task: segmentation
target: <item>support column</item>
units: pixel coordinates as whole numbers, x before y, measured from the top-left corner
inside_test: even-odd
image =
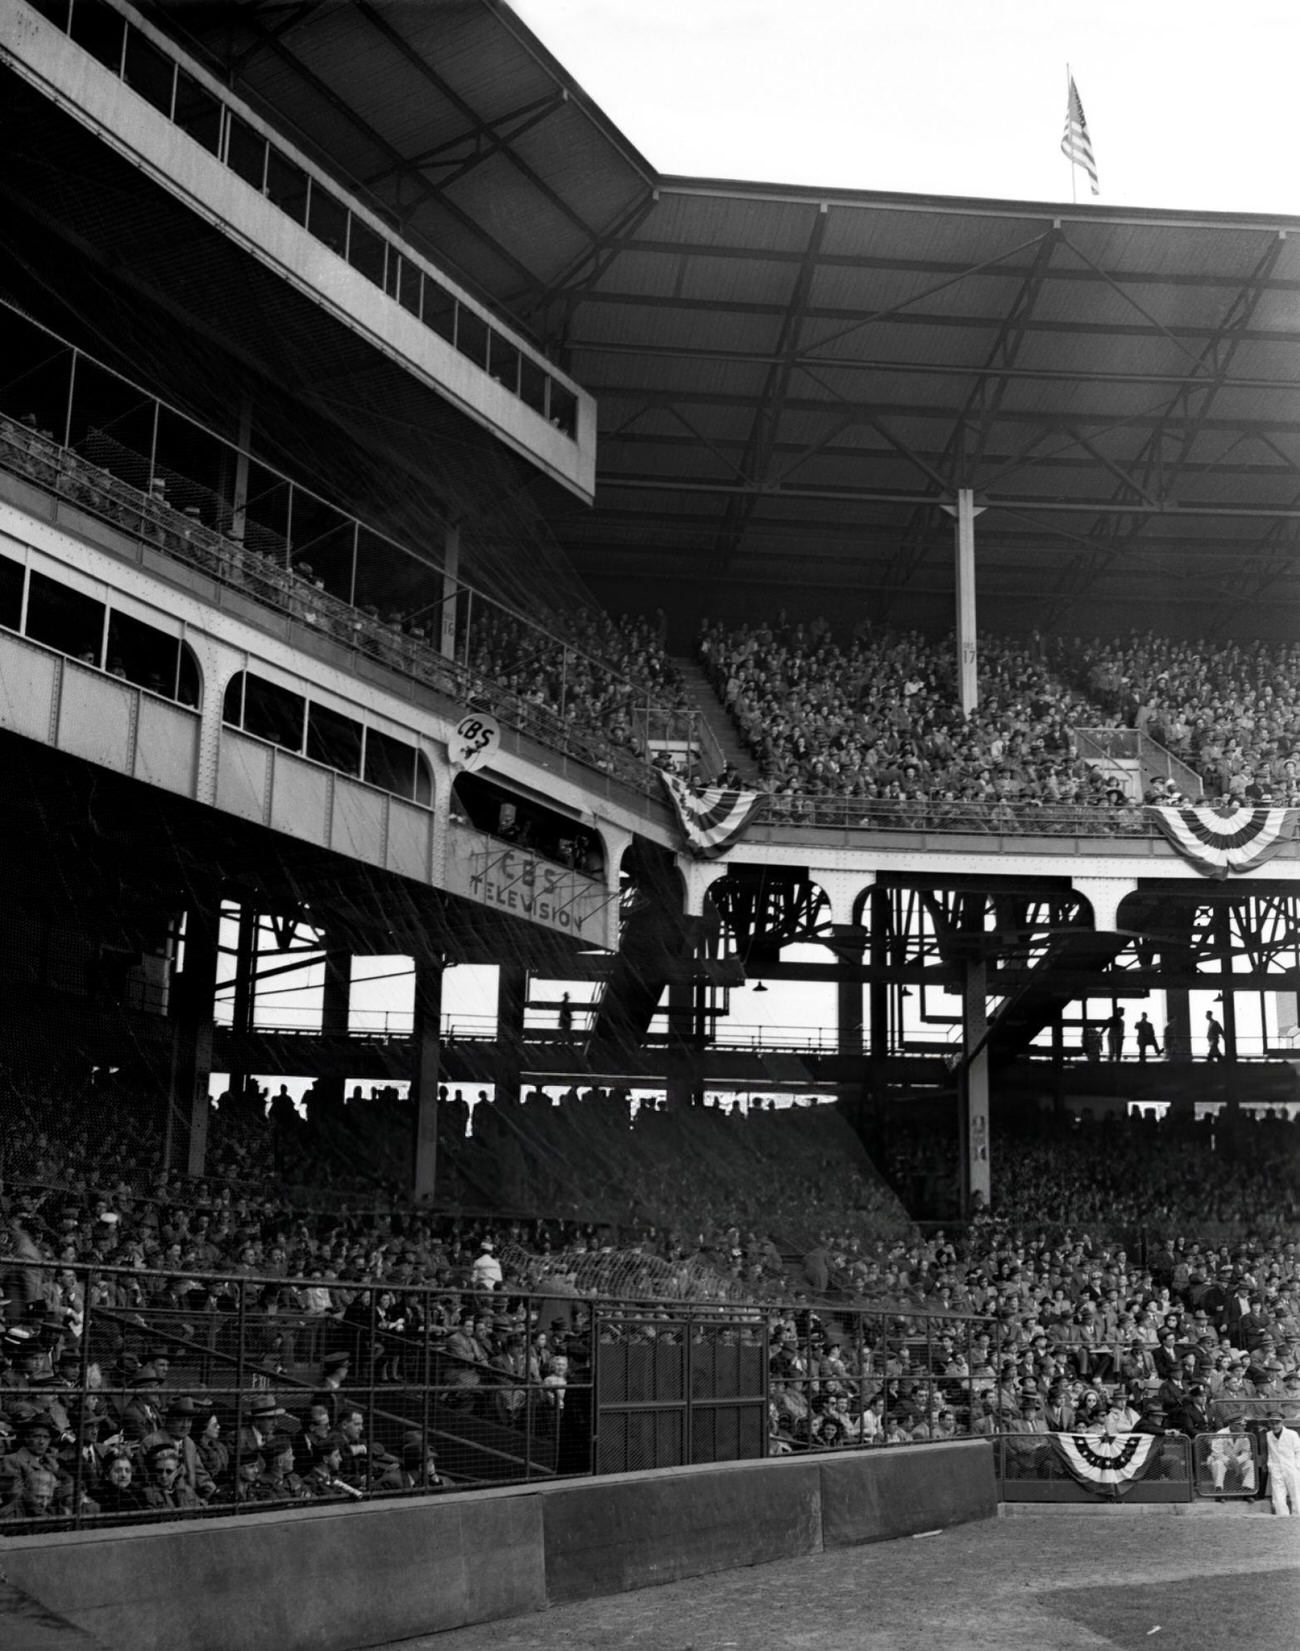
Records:
[[[172,1052],[167,1118],[164,1134],[164,1160],[168,1168],[196,1177],[204,1174],[210,1107],[209,1093],[212,1067],[214,1006],[218,964],[218,908],[196,903],[186,910],[184,967],[175,978],[172,1006],[173,1017]]]
[[[252,399],[246,396],[241,402],[233,483],[230,537],[242,542],[245,537],[249,482],[249,452],[252,440]]]
[[[956,508],[945,507],[955,518],[956,622],[957,670],[960,709],[968,717],[978,704],[975,550],[975,519],[984,509],[974,505],[973,489],[958,488]]]
[[[415,964],[415,985],[413,1043],[414,1067],[411,1077],[414,1124],[412,1194],[417,1199],[433,1198],[436,1183],[438,1150],[438,1093],[440,1073],[441,1018],[443,966],[441,960],[417,960]]]
[[[1052,1104],[1053,1116],[1057,1121],[1065,1116],[1065,1092],[1064,1077],[1065,1065],[1064,1032],[1062,1021],[1062,1011],[1058,1011],[1053,1020],[1051,1029],[1052,1069]]]
[[[345,1044],[350,1029],[350,993],[352,956],[348,951],[331,948],[325,952],[321,1029],[323,1038],[336,1039]],[[318,1078],[314,1084],[322,1105],[327,1110],[342,1107],[347,1073],[339,1070]]]
[[[461,540],[459,523],[449,523],[446,528],[443,549],[442,599],[440,605],[439,650],[444,659],[453,660],[456,653],[457,597],[458,592]]]
[[[1161,971],[1177,979],[1188,980],[1195,968],[1192,940],[1194,909],[1179,902],[1162,918],[1162,927],[1175,938],[1169,938],[1160,950]],[[1183,985],[1165,987],[1166,1010],[1162,1041],[1165,1059],[1172,1064],[1186,1065],[1192,1062],[1192,1032],[1189,989]],[[1170,1114],[1189,1127],[1195,1122],[1194,1093],[1181,1087],[1174,1089]]]
[[[864,984],[861,977],[861,965],[865,936],[860,926],[836,925],[830,946],[836,963],[837,1023],[837,1048],[842,1073],[854,1073],[854,1078],[842,1078],[838,1086],[841,1103],[847,1114],[860,1123],[863,1093],[861,1077],[864,1046]]]
[[[837,947],[836,954],[839,967],[836,980],[837,998],[837,1047],[839,1055],[850,1059],[861,1058],[864,1047],[864,1002],[863,983],[859,973],[862,938],[859,931],[857,938],[858,944],[856,953],[846,944]]]
[[[962,1153],[962,1214],[969,1220],[978,1202],[987,1208],[991,1198],[991,1183],[987,1027],[987,991],[986,964],[981,960],[963,964],[962,994],[963,1016],[963,1056],[959,1094]]]
[[[671,982],[668,989],[668,1019],[670,1034],[665,1076],[667,1110],[683,1110],[703,1103],[702,1067],[695,984],[688,980]]]
[[[230,1073],[229,1091],[237,1110],[242,1106],[249,1075],[246,1069],[247,1051],[242,1047],[252,1035],[255,1014],[258,923],[258,914],[251,907],[240,905],[238,918],[231,1031],[233,1049],[232,1066],[239,1069]]]
[[[527,998],[528,972],[523,966],[502,964],[499,968],[497,1041],[499,1058],[496,1080],[496,1105],[517,1104],[520,1096],[524,1033],[525,1006]]]
[[[1102,878],[1075,876],[1072,880],[1074,890],[1088,900],[1093,912],[1095,933],[1114,932],[1118,927],[1118,908],[1123,899],[1138,888],[1134,878]]]
[[[870,943],[871,974],[869,984],[869,1015],[870,1061],[873,1067],[881,1070],[890,1053],[890,986],[885,974],[888,952],[887,916],[888,910],[888,893],[875,888],[870,896],[869,909],[871,914]]]

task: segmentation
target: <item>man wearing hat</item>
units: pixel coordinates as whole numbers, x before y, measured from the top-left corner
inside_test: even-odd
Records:
[[[129,1381],[130,1395],[123,1407],[121,1418],[122,1433],[127,1441],[138,1444],[147,1438],[162,1431],[164,1419],[160,1405],[161,1395],[161,1382],[156,1372],[147,1373],[142,1370]]]
[[[359,1499],[365,1494],[361,1489],[348,1483],[341,1475],[340,1471],[346,1442],[340,1434],[330,1433],[321,1441],[314,1463],[301,1479],[304,1487],[312,1499]]]
[[[24,1408],[15,1423],[16,1448],[0,1458],[0,1512],[8,1511],[15,1505],[25,1504],[37,1487],[39,1476],[54,1475],[55,1491],[44,1500],[56,1511],[66,1512],[71,1502],[74,1483],[54,1453],[55,1436],[49,1420],[43,1413]]]
[[[1234,1359],[1227,1367],[1216,1399],[1212,1408],[1212,1413],[1217,1425],[1222,1426],[1232,1416],[1244,1413],[1254,1396],[1254,1390],[1244,1378],[1244,1361]]]
[[[404,1433],[399,1461],[385,1470],[376,1481],[374,1489],[381,1492],[430,1491],[446,1488],[446,1482],[439,1473],[433,1448],[419,1431],[413,1430]]]
[[[147,1349],[141,1359],[139,1375],[156,1375],[159,1387],[166,1388],[171,1363],[171,1354],[169,1349],[163,1346],[155,1345]]]
[[[344,1405],[340,1413],[338,1431],[342,1444],[340,1475],[348,1483],[359,1489],[370,1489],[379,1476],[396,1465],[393,1457],[383,1446],[375,1442],[368,1442],[365,1437],[365,1414],[358,1406]]]
[[[0,1338],[0,1352],[8,1362],[8,1367],[0,1372],[0,1391],[26,1393],[32,1386],[34,1377],[40,1373],[43,1361],[38,1331],[29,1325],[11,1325]]]
[[[346,1350],[336,1350],[325,1355],[322,1361],[322,1372],[318,1389],[312,1395],[312,1406],[322,1405],[328,1410],[332,1424],[336,1424],[340,1407],[345,1402],[343,1390],[351,1370],[351,1354]]]
[[[1267,1455],[1269,1489],[1274,1514],[1300,1515],[1300,1434],[1286,1426],[1280,1414],[1275,1412],[1268,1418],[1268,1430],[1265,1436]]]
[[[285,1426],[286,1412],[270,1392],[254,1394],[244,1408],[244,1422],[238,1433],[238,1451],[241,1457],[260,1454],[277,1431],[288,1431]]]
[[[1158,1396],[1151,1396],[1147,1401],[1132,1432],[1151,1435],[1158,1441],[1154,1449],[1159,1452],[1153,1477],[1164,1480],[1173,1480],[1183,1477],[1183,1464],[1182,1447],[1178,1429],[1172,1425]]]
[[[180,1466],[180,1483],[193,1493],[196,1502],[207,1502],[216,1495],[216,1485],[199,1455],[193,1434],[198,1408],[194,1399],[184,1395],[173,1395],[166,1404],[162,1428],[142,1440],[142,1448],[146,1453],[156,1445],[170,1445],[176,1450]]]
[[[1208,1390],[1204,1382],[1196,1380],[1189,1384],[1187,1394],[1183,1401],[1181,1415],[1181,1430],[1191,1437],[1215,1431]]]
[[[478,1291],[488,1291],[496,1289],[502,1282],[503,1274],[501,1264],[494,1251],[494,1245],[491,1239],[485,1238],[480,1243],[479,1252],[471,1267],[471,1280],[472,1288]]]

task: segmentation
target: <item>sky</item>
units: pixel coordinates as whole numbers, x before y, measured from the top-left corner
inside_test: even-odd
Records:
[[[1300,170],[1295,133],[1296,69],[1300,61],[1300,5],[1294,0],[1240,0],[1232,7],[1201,0],[894,0],[533,0],[511,0],[515,11],[658,172],[843,188],[1069,202],[1073,172],[1062,152],[1068,62],[1082,101],[1100,177],[1098,204],[1300,215]],[[1085,176],[1077,173],[1078,199],[1092,201]]]

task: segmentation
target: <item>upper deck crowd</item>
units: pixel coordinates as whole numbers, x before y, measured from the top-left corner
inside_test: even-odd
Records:
[[[1142,831],[1141,804],[1203,799],[1214,804],[1295,805],[1300,799],[1300,647],[1132,634],[1125,638],[982,634],[978,640],[979,707],[967,717],[958,707],[954,639],[876,628],[869,615],[793,623],[780,616],[753,626],[704,622],[695,649],[750,758],[750,774],[693,767],[691,779],[756,785],[771,794],[770,818],[779,821],[917,829],[1126,833]],[[649,790],[654,752],[691,744],[691,714],[680,668],[668,650],[667,618],[541,606],[526,618],[488,600],[456,602],[452,647],[433,637],[428,609],[382,612],[375,604],[359,604],[282,545],[246,542],[184,477],[155,476],[139,487],[140,456],[65,448],[31,416],[0,418],[0,461],[155,542],[160,548],[342,643],[632,785]],[[1143,734],[1178,762],[1124,770],[1080,746],[1078,729]]]
[[[1290,646],[1178,643],[1145,632],[1119,643],[1100,638],[979,637],[978,707],[967,717],[957,703],[953,639],[937,643],[914,633],[879,633],[864,625],[847,643],[836,639],[827,623],[791,624],[777,621],[738,629],[706,622],[698,642],[699,656],[773,799],[773,818],[897,824],[915,829],[1053,829],[1053,821],[1114,832],[1141,828],[1140,805],[1198,800],[1177,779],[1197,778],[1206,803],[1241,805],[1300,804],[1300,650]],[[1143,733],[1187,766],[1144,779],[1080,752],[1078,729]]]

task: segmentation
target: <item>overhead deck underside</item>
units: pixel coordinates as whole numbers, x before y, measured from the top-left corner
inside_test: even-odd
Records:
[[[952,526],[943,508],[963,486],[976,494],[980,616],[987,626],[1096,632],[1150,626],[1182,635],[1291,636],[1300,589],[1295,557],[1300,516],[1300,223],[1290,218],[894,195],[660,175],[499,0],[444,7],[318,6],[290,17],[250,0],[235,6],[150,9],[267,113],[299,133],[542,342],[600,403],[598,494],[594,512],[556,499],[548,519],[575,568],[610,607],[650,608],[665,603],[682,638],[702,613],[755,619],[779,608],[947,630],[953,615]]]

